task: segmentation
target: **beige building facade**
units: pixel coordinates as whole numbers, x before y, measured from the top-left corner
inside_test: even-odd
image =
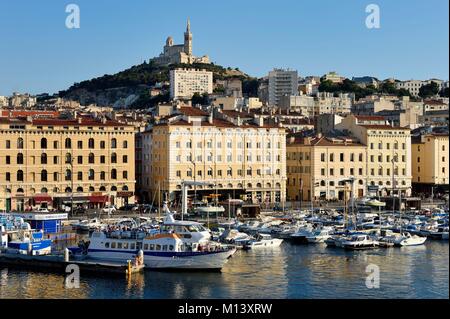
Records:
[[[117,205],[134,202],[135,181],[134,136],[134,127],[125,125],[115,121],[95,119],[81,117],[72,120],[50,119],[34,119],[30,118],[0,118],[0,209],[5,210],[22,211],[44,207],[59,209],[64,205],[70,206],[73,200],[74,206],[79,204],[94,207],[99,207],[111,202]]]
[[[409,128],[396,127],[389,125],[378,117],[349,115],[340,122],[336,127],[341,130],[344,130],[356,138],[367,147],[366,169],[367,173],[366,184],[373,189],[378,188],[370,193],[374,194],[388,195],[393,193],[397,194],[400,190],[405,195],[410,195],[412,186],[411,147],[411,132]]]
[[[214,193],[220,194],[220,200],[225,200],[229,197],[248,201],[272,203],[285,201],[286,177],[285,155],[286,151],[286,134],[284,128],[276,126],[235,123],[215,118],[195,108],[183,108],[182,114],[171,119],[166,123],[155,125],[151,130],[144,133],[143,141],[144,167],[145,193],[148,200],[158,202],[163,200],[174,201],[179,201],[182,181],[199,181],[213,184],[209,186],[197,186],[196,190],[199,200]],[[194,189],[190,189],[191,196]]]
[[[412,166],[413,184],[416,191],[421,192],[431,193],[431,187],[440,186],[446,186],[448,191],[449,179],[449,136],[446,134],[430,133],[413,139],[412,146]]]
[[[296,201],[301,200],[306,201],[322,199],[323,200],[349,200],[351,196],[351,192],[354,191],[355,197],[363,197],[366,193],[366,147],[355,140],[345,137],[336,138],[328,137],[319,136],[311,139],[310,137],[297,139],[291,138],[287,144],[287,196],[288,200]],[[350,178],[354,178],[353,185],[353,190]]]

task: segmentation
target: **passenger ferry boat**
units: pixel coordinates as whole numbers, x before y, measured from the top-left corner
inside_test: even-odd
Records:
[[[76,248],[69,248],[75,254],[82,254],[92,259],[109,260],[119,262],[126,262],[135,258],[141,249],[144,255],[144,263],[146,268],[154,269],[191,270],[211,270],[220,271],[228,260],[237,250],[233,247],[223,246],[217,243],[211,242],[195,242],[183,240],[178,234],[172,233],[162,233],[150,235],[146,232],[132,231],[116,232],[96,231],[91,234],[90,241],[86,247]]]

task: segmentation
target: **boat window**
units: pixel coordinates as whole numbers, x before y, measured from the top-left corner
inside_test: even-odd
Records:
[[[120,249],[122,249],[122,243],[120,242],[117,243],[117,248]]]
[[[162,246],[163,250],[162,248],[163,251],[167,251],[168,246],[166,245],[164,245]]]
[[[123,249],[128,249],[129,246],[128,243],[123,243]]]
[[[130,249],[133,250],[135,249],[135,243],[131,243],[130,245]]]
[[[187,239],[192,238],[192,235],[190,234],[186,234],[182,237],[187,238],[189,238]]]
[[[105,244],[105,248],[109,248],[110,247],[110,243],[108,242],[106,243]]]
[[[188,230],[191,232],[198,232],[197,228],[194,226],[188,226]]]
[[[174,246],[173,245],[169,245],[169,250],[172,251],[174,250]]]
[[[158,251],[161,250],[161,245],[157,244],[156,247],[157,252]]]
[[[111,244],[111,248],[115,249],[116,247],[116,242],[112,242]]]
[[[155,245],[154,244],[150,244],[150,246],[149,250],[153,250],[151,251],[155,250]]]
[[[144,244],[144,250],[148,250],[148,246],[150,246],[148,244]]]

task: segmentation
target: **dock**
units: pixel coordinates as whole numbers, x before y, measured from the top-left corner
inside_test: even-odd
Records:
[[[110,261],[103,261],[90,259],[74,260],[65,261],[64,256],[60,255],[51,255],[35,256],[16,254],[0,253],[0,265],[7,266],[13,266],[16,268],[49,272],[54,272],[63,274],[67,274],[66,270],[69,265],[75,265],[79,267],[81,275],[86,274],[104,276],[129,276],[135,273],[143,272],[144,268],[144,264],[137,265],[131,262],[127,264]]]

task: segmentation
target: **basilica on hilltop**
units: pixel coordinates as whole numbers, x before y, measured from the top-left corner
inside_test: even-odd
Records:
[[[195,57],[193,54],[193,37],[191,31],[190,20],[188,20],[187,25],[186,31],[184,34],[184,44],[175,45],[172,37],[170,36],[166,39],[166,44],[163,49],[163,53],[156,57],[149,61],[159,66],[173,64],[187,64],[200,63],[209,64],[210,62],[209,57],[206,55],[202,57]]]

